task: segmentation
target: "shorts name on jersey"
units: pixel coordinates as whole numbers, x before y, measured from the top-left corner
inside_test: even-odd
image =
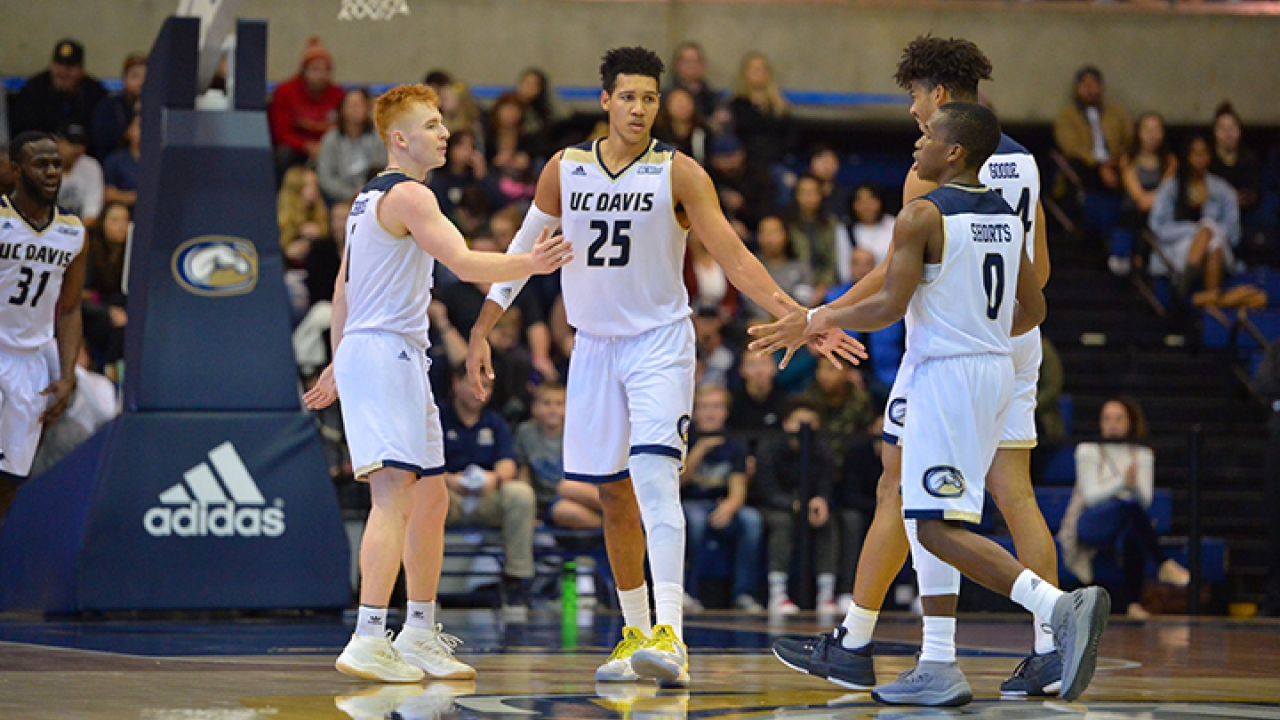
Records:
[[[16,243],[0,243],[0,260],[24,260],[29,262],[44,263],[64,268],[68,266],[74,258],[76,254],[72,252],[39,245]]]
[[[994,224],[972,223],[970,227],[973,235],[974,242],[983,243],[1010,243],[1014,240],[1009,226],[1004,224]]]
[[[620,212],[647,212],[652,210],[654,205],[654,193],[650,192],[595,193],[589,192],[572,192],[570,196],[570,210],[575,211]]]
[[[1011,162],[994,162],[988,164],[988,168],[991,178],[996,179],[1020,179],[1017,163]]]

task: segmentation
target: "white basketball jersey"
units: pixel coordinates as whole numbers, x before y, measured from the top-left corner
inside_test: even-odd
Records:
[[[908,361],[983,353],[1010,354],[1013,311],[1024,242],[1022,223],[998,192],[982,187],[948,184],[929,193],[922,198],[935,204],[941,212],[944,225],[944,246],[942,263],[926,266],[925,276],[912,298],[908,310]]]
[[[8,198],[0,196],[0,309],[0,349],[35,351],[55,336],[55,307],[59,299],[66,269],[84,248],[85,230],[79,218],[55,207],[51,221],[42,231],[37,232],[13,207]]]
[[[1040,181],[1038,167],[1032,154],[1024,147],[1006,135],[1002,135],[1000,144],[994,154],[984,163],[979,173],[980,183],[1000,192],[1004,199],[1020,218],[1025,233],[1028,258],[1035,260],[1036,209],[1040,194]]]
[[[691,312],[682,274],[687,232],[676,219],[671,180],[675,151],[671,146],[652,140],[647,151],[615,175],[609,172],[599,157],[598,141],[565,149],[560,161],[561,218],[564,235],[574,246],[574,260],[562,269],[562,284],[567,320],[574,328],[599,336],[634,336],[688,317]]]
[[[395,237],[386,231],[377,219],[378,201],[398,183],[416,181],[399,172],[391,171],[378,176],[368,183],[354,201],[347,222],[345,287],[346,291],[347,315],[344,334],[366,331],[387,332],[401,335],[425,347],[429,345],[428,334],[429,324],[427,311],[431,298],[434,258],[424,251],[411,236]]]

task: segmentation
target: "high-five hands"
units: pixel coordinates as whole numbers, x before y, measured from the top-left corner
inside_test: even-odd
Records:
[[[749,344],[748,349],[763,355],[772,353],[778,350],[786,350],[779,367],[785,370],[796,350],[806,343],[815,351],[829,359],[837,369],[843,369],[842,360],[855,366],[868,357],[864,345],[830,323],[830,310],[825,306],[809,311],[782,295],[775,295],[775,299],[791,308],[787,314],[775,322],[749,328],[748,333],[756,338]]]

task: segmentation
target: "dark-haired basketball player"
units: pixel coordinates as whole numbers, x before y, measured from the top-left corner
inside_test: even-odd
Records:
[[[694,387],[695,353],[689,302],[681,276],[686,236],[693,227],[733,284],[776,316],[803,319],[805,311],[784,293],[736,235],[721,211],[715,188],[700,164],[650,137],[658,109],[662,61],[648,49],[634,47],[609,50],[601,67],[601,108],[608,113],[609,129],[605,139],[565,149],[551,160],[541,174],[534,203],[508,252],[521,252],[542,230],[559,226],[579,251],[561,275],[568,322],[578,331],[569,372],[564,451],[565,478],[598,484],[603,508],[606,543],[625,620],[624,638],[597,674],[598,681],[630,681],[650,676],[666,687],[689,684],[687,652],[682,636],[683,572],[686,527],[679,499],[679,469],[684,455]],[[478,394],[484,391],[479,379],[491,371],[487,334],[523,285],[511,283],[495,285],[473,330],[467,365]],[[862,347],[834,331],[832,354],[854,362]],[[650,635],[649,594],[643,575],[646,545],[653,577],[657,620]]]

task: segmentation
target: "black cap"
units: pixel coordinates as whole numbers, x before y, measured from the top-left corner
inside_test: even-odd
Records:
[[[73,123],[69,123],[61,126],[56,134],[59,137],[74,144],[83,145],[87,145],[87,132],[83,125]]]
[[[84,47],[79,42],[69,39],[62,39],[55,46],[53,54],[53,62],[62,65],[75,67],[84,65]]]

